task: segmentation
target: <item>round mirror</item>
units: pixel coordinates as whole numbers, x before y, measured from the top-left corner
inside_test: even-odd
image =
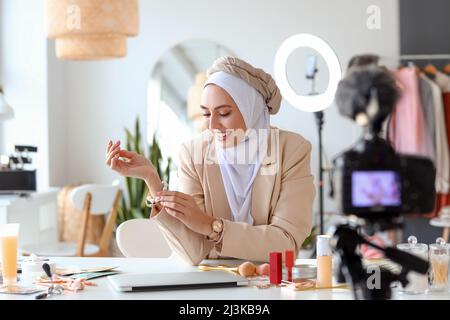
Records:
[[[200,98],[203,85],[206,80],[206,71],[218,57],[229,55],[233,55],[230,50],[219,44],[208,40],[190,40],[174,46],[164,53],[156,64],[151,74],[148,90],[148,117],[147,121],[148,133],[148,142],[157,141],[164,156],[176,160],[179,146],[181,142],[189,139],[205,129],[200,106]]]

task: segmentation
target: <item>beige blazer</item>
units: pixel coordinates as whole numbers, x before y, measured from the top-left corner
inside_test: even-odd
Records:
[[[310,167],[311,144],[299,134],[281,130],[275,127],[271,127],[268,144],[268,152],[254,181],[252,189],[252,213],[254,225],[233,221],[215,152],[213,137],[209,131],[204,131],[198,138],[183,144],[180,152],[179,181],[178,191],[188,194],[194,197],[198,205],[207,214],[224,220],[223,238],[221,246],[209,241],[205,236],[195,233],[178,220],[167,213],[164,209],[159,212],[155,207],[150,216],[157,221],[171,248],[190,264],[196,265],[206,258],[220,258],[229,257],[254,261],[268,262],[270,252],[292,250],[297,254],[305,238],[310,234],[312,226],[312,210],[315,193]]]

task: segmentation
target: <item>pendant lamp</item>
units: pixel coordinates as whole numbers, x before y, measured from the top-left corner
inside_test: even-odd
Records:
[[[47,36],[55,41],[56,56],[61,59],[70,60],[100,60],[124,57],[127,53],[127,37],[137,35],[139,27],[138,0],[46,0],[47,22]]]

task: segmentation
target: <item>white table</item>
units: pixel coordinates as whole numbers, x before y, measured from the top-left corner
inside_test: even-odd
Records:
[[[183,290],[130,293],[122,293],[115,291],[109,283],[106,277],[90,280],[97,283],[97,287],[87,287],[82,291],[75,293],[67,292],[60,296],[55,295],[48,299],[103,300],[126,299],[141,300],[153,299],[160,300],[283,300],[348,300],[353,298],[349,289],[328,289],[305,291],[294,291],[288,288],[279,288],[260,289],[253,287]],[[72,266],[83,267],[100,267],[119,266],[118,270],[124,273],[154,273],[196,271],[197,267],[187,265],[176,257],[166,259],[146,258],[51,258],[50,260],[55,262],[58,268],[63,268]],[[434,299],[450,299],[450,293],[440,293],[417,295],[407,295],[394,293],[394,299],[417,299],[421,300]],[[0,294],[0,299],[4,300],[25,299],[34,299],[35,294],[31,295],[20,295]],[[230,261],[206,260],[202,263],[216,264],[220,263],[225,264]],[[295,263],[313,263],[315,260],[299,259]]]

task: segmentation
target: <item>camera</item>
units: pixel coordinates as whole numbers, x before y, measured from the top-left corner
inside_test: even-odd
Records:
[[[340,211],[347,215],[353,215],[363,218],[372,223],[397,217],[403,214],[415,214],[428,213],[433,210],[435,202],[435,168],[433,163],[430,159],[419,156],[397,154],[389,142],[381,136],[383,123],[392,111],[399,96],[399,92],[396,82],[387,70],[382,67],[356,67],[339,84],[336,96],[336,102],[341,113],[355,120],[364,126],[364,133],[354,146],[334,159],[336,198]]]
[[[412,214],[429,213],[434,209],[435,189],[434,185],[435,177],[435,169],[433,163],[428,158],[396,154],[392,147],[382,138],[375,136],[370,138],[362,138],[355,147],[345,152],[334,162],[338,172],[340,188],[338,203],[342,212],[346,214],[351,214],[373,222],[402,214]]]

